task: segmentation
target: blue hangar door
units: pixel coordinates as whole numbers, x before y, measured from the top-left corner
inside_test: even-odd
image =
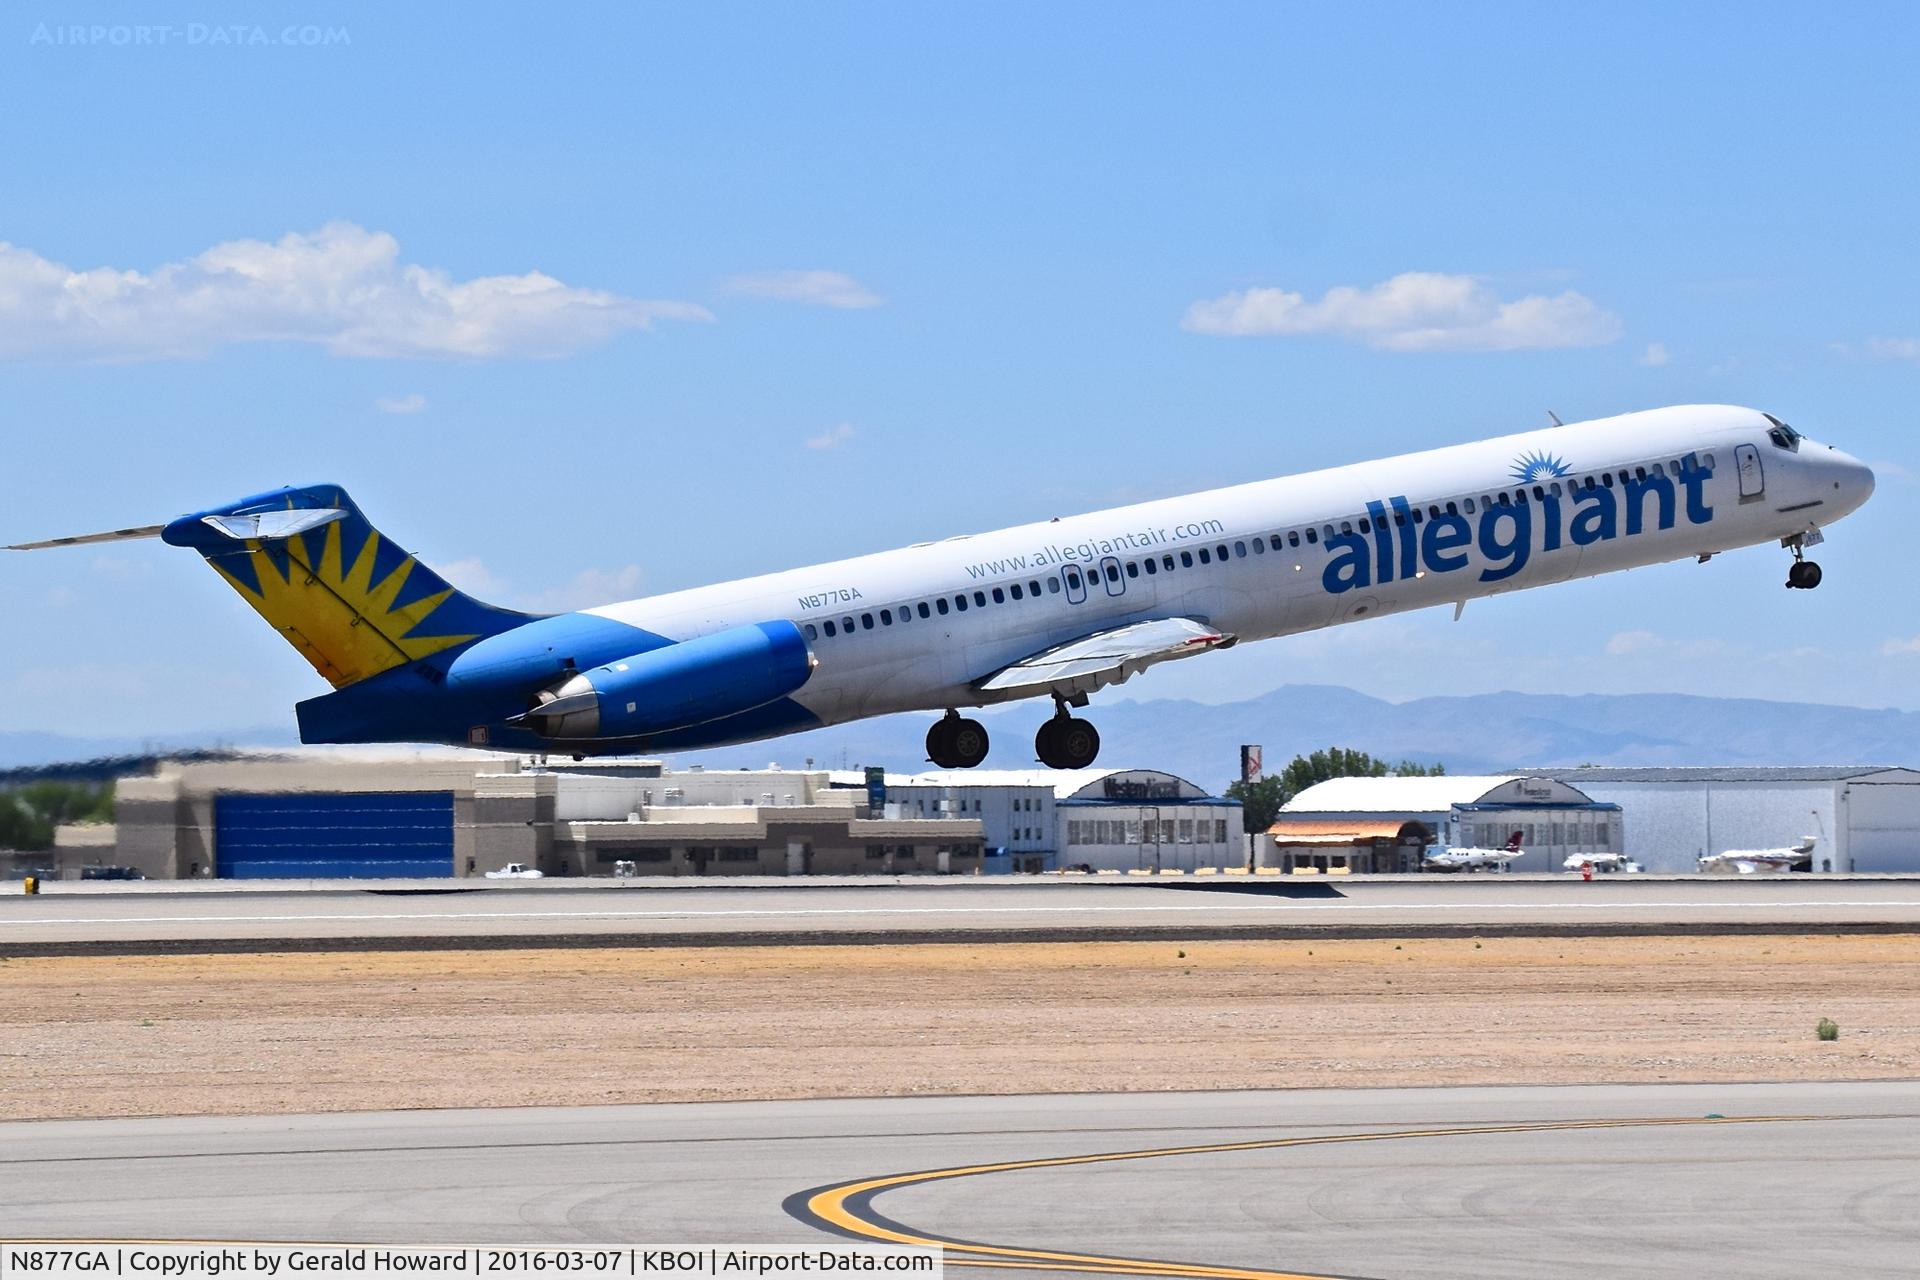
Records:
[[[215,797],[215,857],[219,876],[226,878],[322,878],[449,877],[453,870],[453,797],[451,792],[414,792],[406,793],[306,793],[226,795]]]

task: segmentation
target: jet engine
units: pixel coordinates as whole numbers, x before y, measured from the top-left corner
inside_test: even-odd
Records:
[[[580,672],[540,693],[522,721],[544,737],[559,739],[615,739],[644,736],[697,725],[750,710],[790,694],[806,683],[816,663],[799,629],[787,620],[738,627],[658,648]]]

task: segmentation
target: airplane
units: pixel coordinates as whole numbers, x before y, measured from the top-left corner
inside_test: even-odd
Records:
[[[1595,853],[1591,854],[1575,853],[1567,857],[1563,863],[1563,870],[1580,871],[1589,866],[1597,873],[1614,873],[1639,874],[1644,870],[1639,862],[1617,853]]]
[[[1817,837],[1807,836],[1794,846],[1756,850],[1730,850],[1717,854],[1702,855],[1698,860],[1699,871],[1708,873],[1748,875],[1761,873],[1806,870],[1811,867],[1811,854],[1817,842]]]
[[[1063,770],[1093,763],[1100,735],[1081,710],[1094,694],[1162,662],[1425,607],[1453,605],[1501,593],[1776,541],[1791,552],[1790,588],[1816,587],[1822,570],[1802,552],[1872,494],[1874,475],[1862,462],[1755,409],[1686,405],[1644,411],[932,542],[835,562],[542,617],[471,598],[375,529],[338,484],[279,489],[148,526],[15,546],[20,551],[151,536],[197,552],[334,687],[295,707],[304,743],[418,742],[577,756],[670,751],[753,741],[883,714],[934,711],[926,753],[938,768],[974,767],[988,754],[988,729],[961,710],[1032,697],[1054,703],[1033,744],[1039,762]]]
[[[1438,872],[1465,872],[1479,870],[1506,871],[1511,862],[1524,856],[1521,831],[1515,830],[1505,848],[1498,850],[1474,847],[1449,847],[1429,853],[1423,860],[1423,869]]]

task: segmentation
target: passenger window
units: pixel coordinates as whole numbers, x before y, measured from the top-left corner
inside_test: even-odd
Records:
[[[872,613],[866,613],[861,616],[862,627],[866,630],[872,630],[876,624]]]
[[[835,623],[830,620],[826,620],[823,624],[824,632],[827,637],[832,638],[837,634]]]
[[[1170,554],[1162,556],[1163,568],[1171,573],[1175,568],[1174,557]]]
[[[1316,529],[1309,528],[1305,534],[1306,541],[1310,544],[1314,544],[1318,541]]]
[[[814,624],[809,623],[804,626],[803,634],[807,640],[812,641],[818,639],[818,632]]]
[[[1609,489],[1614,488],[1614,477],[1613,473],[1605,473],[1602,478],[1605,487]]]
[[[1280,535],[1278,533],[1271,535],[1271,550],[1278,551],[1282,549],[1282,543]]]
[[[879,616],[881,624],[887,626],[892,625],[893,621],[892,613],[890,609],[883,608],[880,612]]]
[[[1195,564],[1191,552],[1182,552],[1180,558],[1183,567],[1190,568]]]
[[[1301,545],[1301,536],[1298,530],[1289,532],[1287,540],[1290,547],[1297,548]],[[1280,548],[1276,545],[1276,551]]]
[[[1461,500],[1465,514],[1471,515],[1475,513],[1476,508],[1473,499],[1469,497]]]
[[[1006,602],[1005,594],[1001,588],[995,587],[991,592],[994,603],[998,604],[1002,604]]]
[[[1023,598],[1023,591],[1021,585],[1017,583],[1012,583],[1009,588],[1010,593],[1013,600],[1018,601]]]
[[[1236,541],[1234,544],[1234,553],[1237,558],[1245,558],[1248,553],[1245,541]]]
[[[1255,538],[1251,544],[1253,553],[1257,555],[1261,555],[1265,553],[1266,547],[1266,540],[1263,538]]]
[[[1144,561],[1145,572],[1149,575],[1155,575],[1158,571],[1156,560],[1150,558]]]
[[[1202,565],[1211,563],[1211,558],[1208,550],[1202,547],[1198,553],[1199,561]]]
[[[968,607],[968,602],[965,595],[961,594],[954,597],[954,604],[957,610],[964,612]]]
[[[930,616],[929,606],[927,602],[923,601],[918,603],[916,607],[919,615],[923,620]],[[946,609],[942,608],[940,612],[944,613]]]
[[[843,618],[841,624],[844,631],[850,635],[855,631],[855,622],[851,615]]]
[[[1128,577],[1137,579],[1139,575],[1139,567],[1137,562],[1130,562],[1126,563],[1126,572]]]
[[[1049,594],[1058,594],[1060,591],[1060,579],[1057,576],[1047,579],[1047,589]]]
[[[1215,548],[1216,557],[1223,562],[1229,558],[1229,552],[1226,545],[1222,544]]]
[[[976,606],[984,608],[987,602],[985,592],[976,590],[973,594],[973,599]]]
[[[1065,577],[1068,588],[1073,590],[1077,590],[1082,586],[1081,578],[1077,570],[1070,569],[1065,572]]]
[[[1367,518],[1361,518],[1358,523],[1360,532],[1364,534],[1371,532],[1370,524]]]
[[[935,606],[939,614],[944,616],[948,614],[950,610],[948,601],[944,598],[938,598],[935,602]]]

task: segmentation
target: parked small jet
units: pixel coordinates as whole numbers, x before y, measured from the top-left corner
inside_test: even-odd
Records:
[[[1796,845],[1779,848],[1752,850],[1730,850],[1717,854],[1704,855],[1698,859],[1699,870],[1708,873],[1746,875],[1810,870],[1812,852],[1817,842],[1817,837],[1808,836]]]
[[[1483,870],[1506,871],[1511,862],[1525,856],[1522,847],[1522,832],[1515,830],[1505,848],[1499,850],[1474,847],[1447,847],[1429,853],[1423,860],[1423,869],[1438,872],[1465,872]]]
[[[579,755],[666,751],[744,742],[895,712],[935,711],[926,754],[939,767],[973,767],[988,754],[987,728],[960,710],[1029,697],[1052,700],[1033,747],[1044,765],[1077,769],[1096,759],[1099,733],[1074,713],[1095,693],[1157,664],[1264,639],[1446,604],[1599,574],[1774,542],[1791,551],[1790,588],[1817,587],[1822,571],[1802,551],[1873,492],[1868,467],[1754,409],[1692,405],[1653,410],[934,542],[842,561],[544,617],[493,606],[464,594],[373,527],[341,487],[329,484],[267,492],[155,525],[17,546],[16,551],[151,536],[197,552],[335,688],[296,708],[304,743],[428,742]]]

